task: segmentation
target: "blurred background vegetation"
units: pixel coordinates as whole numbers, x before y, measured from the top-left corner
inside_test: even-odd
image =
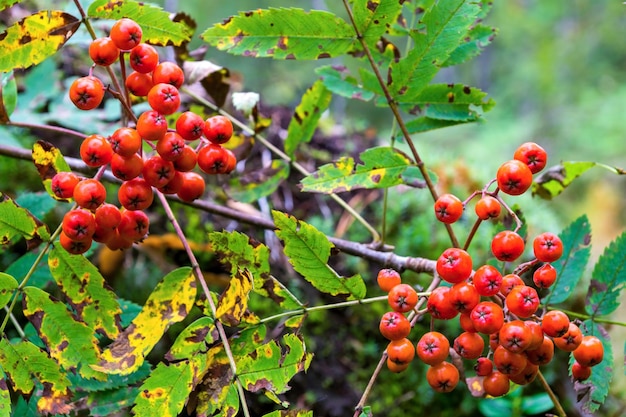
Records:
[[[438,173],[441,187],[464,196],[493,177],[499,163],[509,158],[518,144],[532,139],[548,149],[551,166],[563,160],[593,160],[626,169],[626,44],[626,6],[620,1],[572,1],[496,0],[486,22],[500,30],[494,42],[474,61],[440,72],[439,81],[461,82],[485,90],[498,104],[486,117],[485,123],[448,128],[419,135],[414,139],[427,166]],[[316,355],[308,375],[297,376],[289,400],[315,409],[317,416],[346,416],[357,401],[386,343],[378,333],[378,319],[388,306],[377,304],[365,307],[317,313],[307,319],[304,332],[310,350]],[[526,196],[514,199],[524,211],[531,234],[545,230],[558,231],[585,212],[589,218],[593,233],[591,266],[604,247],[626,228],[625,180],[597,167],[585,174],[552,203]],[[472,399],[463,387],[446,396],[434,394],[425,384],[425,367],[416,365],[398,376],[383,371],[369,399],[376,416],[407,416],[428,408],[430,416],[490,416],[489,411],[511,416],[494,402]],[[210,48],[204,58],[231,69],[234,90],[260,92],[262,110],[295,106],[305,90],[317,79],[313,69],[328,62],[279,61],[234,57]],[[436,257],[447,241],[442,228],[432,224],[430,197],[426,193],[391,190],[386,237],[400,255]],[[331,110],[322,122],[322,130],[335,141],[336,149],[359,150],[364,144],[350,143],[348,138],[355,132],[388,144],[393,120],[388,110],[335,98]],[[209,26],[243,10],[280,6],[325,9],[344,15],[340,0],[243,0],[224,2],[200,0],[164,0],[157,3],[172,11],[183,11],[197,20],[198,34]],[[117,292],[141,303],[162,274],[147,251],[114,272]],[[623,352],[626,333],[622,327],[610,328],[616,359],[612,394],[597,416],[617,416],[626,414],[626,387]],[[566,376],[565,356],[555,358],[563,367],[549,367],[546,376],[573,415],[575,399]],[[12,172],[32,170],[23,163],[1,158],[0,163],[0,188],[17,186],[35,190],[41,189],[36,173],[18,184],[5,182]],[[182,206],[178,209],[193,240],[201,242],[206,231],[218,226]],[[505,405],[519,415],[533,415],[531,407],[523,410],[519,398],[531,398],[542,391],[536,384],[510,394]],[[361,272],[371,283],[378,265],[368,265],[358,259],[342,258],[339,270]],[[338,219],[318,214],[305,219],[331,235],[336,234]],[[0,135],[0,142],[20,143],[27,146],[35,139],[14,131]],[[475,252],[485,252],[491,230],[484,226],[472,247]],[[367,235],[356,225],[341,230],[343,237],[359,241],[367,240]],[[75,13],[71,2],[29,1],[33,9],[62,4]],[[368,216],[379,220],[382,207],[378,203],[361,205]],[[405,281],[424,286],[429,278],[407,275]],[[471,225],[461,222],[455,226],[462,237]],[[36,86],[53,90],[48,95],[60,94],[60,86]],[[257,300],[259,313],[272,308]],[[626,317],[626,305],[614,317]],[[380,295],[373,284],[368,295]],[[190,48],[203,46],[197,37]],[[293,291],[307,291],[293,282]],[[61,60],[57,60],[57,69],[64,70]],[[566,307],[576,309],[576,299]],[[326,302],[310,298],[310,304]],[[118,288],[126,280],[126,290]],[[581,284],[581,300],[586,286]],[[73,42],[80,43],[80,33]],[[35,101],[42,94],[30,96]]]

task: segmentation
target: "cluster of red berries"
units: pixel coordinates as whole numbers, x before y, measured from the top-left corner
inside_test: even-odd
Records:
[[[432,331],[423,334],[415,346],[408,339],[412,324],[404,314],[413,311],[418,302],[418,294],[411,286],[401,283],[399,272],[389,269],[380,270],[377,279],[380,288],[388,293],[388,301],[393,310],[384,314],[380,323],[380,331],[390,342],[386,350],[388,368],[396,373],[404,370],[416,355],[429,366],[426,380],[436,392],[449,392],[455,388],[460,378],[459,369],[448,360],[451,348],[461,358],[475,361],[476,377],[481,378],[484,394],[499,397],[509,392],[510,380],[523,386],[534,380],[541,365],[549,364],[556,348],[573,353],[575,361],[572,371],[574,380],[584,380],[590,377],[592,367],[602,361],[604,352],[602,342],[595,336],[587,335],[560,310],[539,311],[540,301],[537,289],[549,288],[556,280],[557,270],[551,265],[563,255],[563,243],[557,235],[546,231],[535,237],[532,245],[534,259],[525,264],[525,269],[538,266],[533,273],[533,285],[526,285],[518,273],[502,274],[498,268],[485,264],[474,270],[471,256],[467,251],[454,247],[444,250],[436,261],[436,273],[447,285],[441,285],[427,295],[427,310],[434,319],[449,320],[458,316],[462,332],[452,342],[440,332]],[[512,195],[522,194],[531,186],[533,174],[544,168],[547,158],[545,151],[536,143],[525,143],[515,153],[514,159],[503,164],[497,172],[498,191],[490,193],[482,191],[480,200],[476,205],[476,214],[482,220],[499,216],[502,202],[497,195],[499,191]],[[525,240],[515,231],[506,230],[495,235],[491,243],[492,255],[502,262],[515,262],[525,251]],[[466,204],[451,194],[435,203],[435,212],[438,219],[447,224],[459,219]]]
[[[108,37],[97,38],[90,44],[89,53],[95,65],[108,66],[127,54],[132,71],[125,79],[125,86],[128,92],[138,97],[145,97],[151,109],[140,114],[134,126],[117,128],[108,138],[98,134],[87,135],[80,147],[80,157],[90,167],[108,167],[114,176],[123,181],[117,194],[121,209],[114,205],[105,203],[107,191],[97,179],[82,179],[72,172],[60,172],[52,178],[52,192],[61,199],[73,198],[79,207],[67,213],[63,220],[60,243],[69,253],[84,253],[94,241],[103,243],[112,249],[125,248],[144,238],[148,230],[149,220],[143,210],[152,205],[155,189],[165,194],[176,194],[181,200],[190,202],[202,196],[205,190],[205,179],[194,170],[196,166],[206,174],[227,174],[235,169],[237,161],[233,152],[223,146],[233,136],[233,125],[228,118],[218,115],[205,119],[191,111],[182,112],[176,119],[175,128],[169,129],[166,117],[177,112],[180,106],[180,88],[184,81],[184,73],[176,63],[160,62],[157,50],[151,45],[142,42],[142,28],[131,19],[124,18],[115,22]],[[90,71],[89,75],[75,80],[69,90],[69,98],[79,109],[90,110],[100,106],[108,87]]]

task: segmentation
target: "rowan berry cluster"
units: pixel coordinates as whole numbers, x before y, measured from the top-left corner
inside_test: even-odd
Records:
[[[540,297],[537,290],[549,288],[557,279],[557,270],[551,265],[563,255],[563,244],[559,236],[549,232],[538,234],[532,241],[533,260],[517,266],[513,273],[504,274],[504,268],[519,259],[525,251],[525,242],[518,232],[521,222],[516,229],[501,231],[491,239],[491,252],[496,259],[503,262],[502,270],[487,263],[474,269],[472,257],[467,251],[456,247],[446,248],[436,261],[436,275],[445,282],[427,295],[426,310],[431,316],[433,329],[437,320],[450,320],[458,317],[462,331],[453,340],[434,330],[423,334],[415,346],[408,338],[412,326],[405,313],[413,314],[418,298],[417,292],[410,286],[401,282],[400,274],[394,270],[382,269],[377,278],[380,288],[388,293],[389,304],[393,310],[384,314],[380,323],[381,334],[390,341],[386,351],[388,368],[395,373],[405,370],[416,354],[428,366],[427,382],[436,392],[449,392],[455,388],[461,377],[461,371],[449,359],[451,352],[465,360],[474,361],[474,369],[486,395],[501,396],[509,391],[511,381],[523,386],[534,380],[541,366],[550,363],[556,348],[572,353],[575,360],[571,375],[576,380],[586,380],[591,374],[591,368],[603,360],[603,344],[597,337],[583,334],[580,328],[563,311],[540,309]],[[442,195],[434,204],[435,216],[442,222],[450,224],[459,219],[472,197],[480,196],[474,210],[479,220],[499,217],[503,206],[514,215],[498,194],[520,195],[530,188],[533,174],[545,168],[547,157],[545,150],[535,143],[525,143],[518,148],[513,159],[501,165],[494,180],[481,191],[475,193],[464,202],[452,194]],[[526,284],[519,274],[534,267],[531,284]],[[498,188],[492,192],[486,191],[494,181]]]
[[[233,152],[223,146],[233,136],[233,125],[228,118],[218,115],[205,119],[194,112],[186,111],[178,114],[174,127],[170,128],[166,116],[176,114],[181,104],[179,88],[184,84],[184,71],[174,62],[160,62],[158,51],[154,46],[142,42],[142,28],[132,19],[122,18],[114,23],[108,37],[97,38],[90,44],[89,54],[94,63],[89,74],[74,81],[69,90],[70,99],[80,110],[90,110],[99,107],[107,90],[122,100],[130,94],[146,101],[151,107],[133,120],[129,126],[120,127],[107,137],[97,134],[87,135],[80,147],[80,155],[85,164],[95,168],[108,169],[122,181],[117,197],[121,207],[106,202],[106,189],[97,178],[84,179],[71,172],[59,172],[53,177],[51,187],[54,194],[61,199],[73,198],[78,207],[64,215],[60,243],[69,253],[80,254],[89,249],[93,241],[102,243],[113,249],[126,248],[145,237],[149,227],[149,218],[144,212],[154,201],[154,189],[164,194],[176,194],[181,200],[190,202],[202,196],[205,190],[205,178],[193,169],[197,167],[206,174],[227,174],[235,169],[237,161]],[[119,60],[121,65],[126,61],[119,58],[126,57],[132,70],[124,80],[125,92],[115,92],[92,73],[95,66],[107,67]]]

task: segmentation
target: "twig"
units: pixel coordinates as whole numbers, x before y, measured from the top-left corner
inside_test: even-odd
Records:
[[[562,417],[568,417],[564,410],[557,397],[545,379],[541,371],[538,371],[537,376],[544,389],[547,393],[551,399],[559,416]]]

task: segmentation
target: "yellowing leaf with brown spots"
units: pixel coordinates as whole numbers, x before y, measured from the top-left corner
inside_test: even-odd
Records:
[[[301,181],[303,191],[309,192],[330,193],[344,192],[359,189],[386,188],[404,183],[402,175],[411,165],[412,161],[406,154],[392,147],[378,147],[367,150],[360,155],[363,164],[357,164],[352,157],[343,157],[334,163],[321,166],[318,170]]]
[[[35,287],[25,287],[24,292],[24,314],[37,330],[40,337],[47,346],[51,356],[62,366],[67,370],[76,370],[82,377],[102,380],[106,379],[106,375],[94,370],[89,366],[97,363],[100,351],[93,330],[83,323],[75,321],[73,316],[64,303],[55,300],[47,292]]]
[[[44,241],[48,240],[50,236],[47,226],[30,212],[24,208],[20,207],[15,201],[0,192],[0,244],[5,245],[14,243],[21,237],[25,238],[29,249],[33,249]]]
[[[233,397],[232,392],[235,387],[233,373],[223,347],[221,344],[211,347],[206,354],[207,360],[207,368],[202,381],[197,388],[197,394],[193,394],[197,401],[196,415],[199,417],[207,417],[216,415],[217,411],[222,411],[222,413],[217,415],[236,415],[236,413],[232,414],[226,414],[228,409],[236,409],[239,403],[239,399],[236,390]]]
[[[21,68],[27,68],[41,62],[58,51],[78,28],[81,22],[76,17],[61,11],[41,11],[27,17],[7,28],[7,30],[0,34],[0,72]]]
[[[33,162],[39,173],[48,194],[55,199],[62,201],[70,201],[67,199],[60,199],[52,192],[51,185],[52,178],[59,172],[63,172],[70,171],[69,166],[65,160],[59,149],[50,143],[45,141],[39,140],[33,145],[32,154]]]
[[[146,356],[161,338],[170,325],[182,321],[190,311],[195,301],[197,291],[195,278],[190,267],[184,267],[175,270],[166,275],[154,290],[145,303],[142,309],[132,322],[129,327],[125,329],[101,355],[101,360],[97,365],[91,366],[96,370],[110,374],[119,374],[126,375],[138,369],[143,363]]]
[[[69,400],[69,390],[70,382],[66,377],[59,364],[49,357],[47,353],[41,350],[31,342],[23,341],[13,344],[4,338],[0,342],[0,366],[7,375],[14,390],[20,391],[25,394],[32,393],[36,383],[40,383],[46,388],[37,403],[38,411],[42,414],[68,414],[74,409]]]
[[[67,302],[71,305],[79,319],[94,331],[113,339],[118,336],[120,316],[122,311],[116,296],[107,285],[99,271],[89,260],[82,255],[73,255],[55,245],[48,255],[48,262],[50,271],[60,290],[67,296]]]
[[[247,270],[238,269],[236,273],[231,279],[228,286],[221,295],[218,302],[216,314],[217,318],[223,323],[230,326],[235,326],[239,324],[247,309],[249,293],[252,289],[253,278],[251,273]]]

